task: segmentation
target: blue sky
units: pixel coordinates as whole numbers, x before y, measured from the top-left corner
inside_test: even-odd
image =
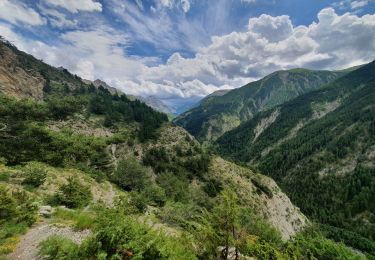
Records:
[[[55,66],[63,66],[82,77],[93,80],[99,78],[127,93],[146,96],[153,95],[178,108],[183,107],[219,89],[234,88],[264,76],[276,70],[303,67],[314,69],[339,69],[371,61],[375,58],[375,0],[338,0],[334,1],[316,0],[123,0],[0,0],[0,34],[23,50]]]

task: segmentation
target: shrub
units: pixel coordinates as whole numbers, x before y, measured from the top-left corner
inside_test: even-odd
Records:
[[[128,191],[135,190],[139,191],[143,189],[149,180],[147,173],[147,169],[138,162],[135,158],[132,157],[125,160],[121,160],[118,165],[117,168],[111,177],[112,181],[114,182],[124,189]]]
[[[165,203],[167,198],[166,199],[166,195],[164,189],[157,185],[150,185],[142,192],[149,201],[150,202],[156,206],[164,206]]]
[[[72,260],[81,259],[79,256],[78,251],[79,253],[79,247],[72,241],[68,239],[63,238],[55,235],[50,237],[47,240],[43,241],[40,245],[39,256],[43,258],[41,259],[48,260]]]
[[[137,211],[135,212],[143,213],[146,211],[147,207],[147,200],[143,194],[133,191],[130,193],[129,206],[131,206],[127,208],[129,213],[132,213],[132,209],[134,209]]]
[[[35,222],[36,218],[36,214],[37,208],[36,206],[27,194],[23,191],[16,191],[12,192],[4,185],[0,185],[0,225],[5,222],[10,221],[14,223],[18,223],[25,222],[28,226]]]
[[[47,172],[45,169],[38,167],[27,167],[25,173],[26,176],[22,183],[22,184],[29,185],[34,187],[38,187],[44,184],[45,181],[47,176]]]
[[[166,196],[171,199],[175,201],[186,202],[189,200],[188,187],[189,189],[189,183],[186,177],[174,174],[170,172],[165,172],[159,175],[158,175],[156,180],[157,182],[165,191]]]
[[[203,187],[203,190],[211,197],[216,197],[222,190],[222,186],[221,182],[215,179],[209,179],[205,184]]]
[[[68,179],[68,183],[63,185],[60,187],[58,192],[55,197],[56,203],[67,206],[67,207],[72,208],[78,208],[86,206],[91,201],[92,197],[91,191],[89,186],[84,185],[75,177],[69,177]]]
[[[86,258],[93,259],[187,259],[197,259],[192,246],[192,241],[186,238],[176,237],[169,237],[163,234],[163,232],[153,230],[145,224],[139,223],[139,221],[129,216],[126,216],[114,209],[106,209],[99,215],[96,227],[94,230],[94,235],[81,246],[80,251],[84,253]]]

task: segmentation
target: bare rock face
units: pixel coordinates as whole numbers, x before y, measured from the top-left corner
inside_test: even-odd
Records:
[[[3,46],[1,50],[0,63],[0,92],[6,95],[14,97],[20,99],[27,98],[31,98],[37,100],[43,100],[43,88],[45,84],[45,79],[37,72],[31,70],[27,71],[17,65],[17,57],[7,46]]]

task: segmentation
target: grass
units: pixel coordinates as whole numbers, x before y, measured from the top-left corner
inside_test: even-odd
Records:
[[[73,227],[74,229],[79,230],[91,229],[94,223],[94,216],[93,212],[85,212],[77,210],[70,210],[62,208],[57,208],[53,216],[54,216],[54,222],[66,224]]]
[[[12,252],[16,247],[19,241],[19,235],[24,233],[27,229],[27,225],[24,223],[6,223],[2,225],[0,225],[0,255],[3,254],[7,254]]]

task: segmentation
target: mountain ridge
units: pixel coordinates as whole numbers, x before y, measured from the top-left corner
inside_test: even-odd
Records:
[[[275,72],[257,81],[248,84],[240,88],[231,90],[223,95],[209,98],[199,106],[188,111],[177,117],[174,122],[188,130],[192,134],[200,141],[213,141],[226,132],[238,126],[242,123],[250,119],[260,111],[270,109],[280,104],[296,97],[301,94],[314,90],[344,74],[344,72],[320,71],[316,71],[305,69],[294,69]]]

